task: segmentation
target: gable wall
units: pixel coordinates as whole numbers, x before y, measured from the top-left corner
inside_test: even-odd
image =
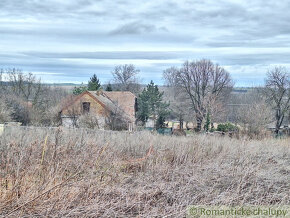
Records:
[[[91,114],[95,114],[98,116],[102,116],[107,117],[109,114],[107,110],[99,103],[86,93],[82,96],[76,101],[71,105],[70,105],[62,111],[62,116],[69,116],[73,113],[76,115],[81,115],[82,113],[82,103],[85,102],[90,102],[90,112]]]

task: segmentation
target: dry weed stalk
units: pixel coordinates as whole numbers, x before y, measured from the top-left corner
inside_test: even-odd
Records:
[[[289,139],[245,140],[231,139],[227,137],[207,137],[203,135],[197,135],[190,137],[182,137],[153,135],[147,132],[139,132],[132,134],[122,132],[64,129],[59,130],[46,128],[24,129],[14,127],[0,136],[0,176],[1,180],[0,193],[0,216],[7,217],[32,217],[36,216],[55,217],[149,217],[184,216],[187,206],[192,204],[219,205],[290,205],[290,152]]]

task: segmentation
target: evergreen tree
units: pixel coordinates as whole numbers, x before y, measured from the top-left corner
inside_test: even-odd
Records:
[[[107,86],[105,91],[113,91],[112,86],[109,82],[109,84]]]
[[[157,129],[165,127],[165,122],[166,116],[167,116],[169,112],[166,110],[162,111],[161,111],[158,116],[156,123],[156,129]]]
[[[163,126],[165,119],[169,112],[168,109],[169,104],[163,102],[163,92],[160,92],[157,85],[154,85],[153,81],[151,81],[139,96],[138,101],[138,107],[137,118],[144,123],[149,119],[147,118],[151,118],[156,122],[155,124],[155,128],[158,128]]]
[[[206,121],[204,127],[204,129],[207,133],[209,130],[209,129],[211,122],[210,118],[210,114],[211,113],[207,112]]]
[[[74,95],[78,95],[84,92],[85,91],[87,91],[87,87],[82,84],[80,87],[74,87],[73,92]]]
[[[90,79],[90,81],[88,83],[88,90],[91,91],[96,91],[100,89],[101,87],[100,81],[99,80],[96,75],[95,73]]]

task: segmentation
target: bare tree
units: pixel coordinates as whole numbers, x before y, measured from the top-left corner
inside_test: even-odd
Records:
[[[4,83],[2,79],[3,77],[3,70],[0,70],[0,123],[3,122],[10,120],[10,111],[9,113],[8,108],[5,101],[4,92],[4,87],[3,85]]]
[[[112,73],[114,80],[114,82],[117,87],[117,89],[119,89],[122,91],[130,91],[134,93],[138,92],[140,88],[140,86],[137,77],[136,78],[137,74],[141,71],[137,70],[134,65],[130,64],[127,64],[123,65],[117,65]]]
[[[164,72],[164,77],[167,82],[178,89],[183,91],[186,95],[190,102],[191,107],[195,113],[197,124],[197,131],[201,130],[202,123],[207,113],[210,109],[213,101],[222,100],[223,96],[231,90],[233,85],[229,73],[223,68],[216,64],[214,64],[209,60],[203,60],[197,61],[191,61],[193,62],[186,61],[180,69],[174,68],[170,68]]]
[[[226,107],[230,90],[226,90],[222,95],[223,96],[212,95],[207,98],[206,106],[207,105],[208,105],[207,110],[207,112],[206,112],[210,119],[211,129],[215,128],[214,127],[214,123],[217,122],[225,122],[226,120],[227,109]]]
[[[12,69],[0,69],[0,98],[3,117],[7,117],[2,120],[11,120],[20,122],[24,125],[39,125],[44,126],[59,125],[60,121],[60,117],[59,113],[61,100],[66,97],[68,94],[67,90],[59,87],[41,84],[39,78],[30,73],[24,73],[19,69],[14,68]]]
[[[266,81],[265,93],[268,101],[275,111],[275,134],[277,135],[279,134],[279,130],[287,113],[289,113],[290,107],[290,87],[289,72],[287,72],[285,68],[281,67],[276,67],[273,69],[268,71],[268,73]]]
[[[272,110],[266,102],[266,100],[262,93],[260,88],[255,88],[250,90],[245,94],[243,95],[244,99],[239,98],[239,102],[244,102],[244,104],[240,104],[236,112],[237,120],[243,127],[241,132],[245,133],[252,138],[253,137],[259,137],[262,133],[266,133],[265,130],[266,126],[273,120],[272,117]]]
[[[3,77],[4,81],[0,78],[0,94],[5,102],[6,107],[9,108],[10,114],[12,120],[20,122],[24,125],[30,124],[37,125],[57,125],[59,122],[59,116],[57,110],[58,110],[57,106],[61,101],[68,93],[63,89],[46,85],[41,84],[39,79],[34,75],[30,73],[23,73],[22,70],[13,68],[13,69],[0,70],[0,77]]]
[[[111,114],[107,117],[106,122],[106,127],[111,130],[123,130],[127,129],[127,122],[125,117],[124,116],[124,112],[116,103],[114,110],[109,113]]]
[[[170,103],[169,107],[170,113],[170,118],[175,119],[177,119],[179,122],[179,128],[182,129],[183,129],[184,125],[185,125],[190,121],[192,121],[193,116],[191,116],[192,114],[188,109],[188,104],[189,104],[188,100],[184,94],[183,92],[177,92],[174,87],[170,86],[169,86],[164,89],[164,99],[165,101]]]
[[[26,101],[30,101],[34,104],[37,104],[40,99],[40,96],[43,89],[42,90],[43,87],[40,82],[40,79],[37,79],[32,73],[24,74],[21,70],[17,69],[11,69],[6,71],[6,72],[8,76],[9,86],[11,87],[11,91],[15,94],[20,97],[23,97]]]
[[[178,68],[174,67],[170,68],[166,69],[163,74],[167,86],[165,91],[164,92],[164,99],[170,103],[170,104],[169,108],[171,112],[171,117],[175,119],[178,119],[179,123],[179,128],[183,130],[184,124],[185,121],[185,126],[188,127],[188,122],[192,122],[195,116],[191,109],[187,108],[190,103],[189,99],[184,91],[179,87],[174,85],[174,76],[171,76],[178,72]]]
[[[0,97],[0,123],[6,122],[11,120],[11,112],[10,108],[6,105],[5,99],[1,96]]]

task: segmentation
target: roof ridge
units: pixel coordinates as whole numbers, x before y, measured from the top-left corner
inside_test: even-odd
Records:
[[[137,97],[135,94],[130,91],[103,91],[104,94],[104,92],[107,93],[113,93],[116,92],[114,93],[120,92],[118,93],[124,92],[129,93],[135,97]]]

